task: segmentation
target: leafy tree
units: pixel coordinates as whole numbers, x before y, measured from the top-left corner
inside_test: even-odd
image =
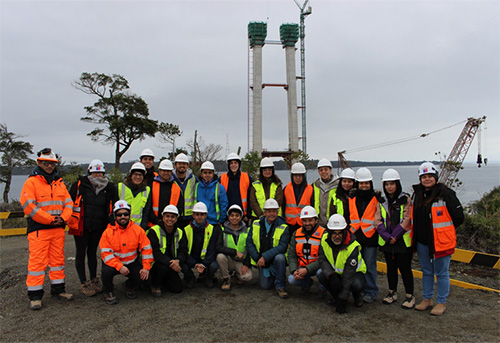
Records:
[[[172,155],[174,152],[174,148],[176,152],[178,149],[175,148],[175,140],[176,138],[181,136],[182,135],[182,131],[180,130],[178,126],[172,124],[166,123],[160,123],[159,126],[158,134],[160,142],[170,144],[172,145],[171,153],[170,151],[169,155]]]
[[[82,169],[79,164],[75,161],[72,161],[69,166],[64,166],[65,162],[60,162],[58,169],[59,170],[59,174],[63,179],[63,181],[67,187],[69,189],[72,184],[77,181],[80,175],[82,175]]]
[[[292,163],[300,162],[304,164],[307,169],[313,169],[315,168],[314,163],[310,158],[308,154],[303,151],[299,149],[299,150],[291,155],[291,159]]]
[[[180,147],[181,148],[176,148],[175,153],[169,152],[167,156],[167,157],[170,161],[174,162],[175,158],[178,154],[183,153],[187,155],[189,155],[189,154],[186,148]]]
[[[242,171],[249,173],[249,174],[254,180],[258,178],[259,170],[260,163],[261,159],[259,152],[255,151],[251,153],[249,152],[247,153],[242,160]]]
[[[28,165],[35,165],[35,161],[28,156],[33,154],[33,145],[28,142],[25,142],[17,139],[23,137],[8,131],[7,124],[0,124],[0,153],[2,153],[2,159],[1,157],[2,164],[0,167],[0,181],[6,184],[3,193],[3,201],[8,204],[8,196],[10,189],[12,178],[12,172],[14,168]]]
[[[128,150],[134,141],[141,141],[148,137],[153,137],[158,133],[163,137],[174,137],[180,134],[178,126],[150,119],[148,105],[141,97],[128,92],[129,86],[128,82],[123,76],[115,74],[111,76],[100,73],[82,73],[79,80],[72,82],[73,86],[84,93],[97,96],[99,100],[92,105],[84,107],[88,114],[80,119],[83,121],[99,125],[87,134],[92,140],[115,146],[115,168],[119,168],[121,158]]]

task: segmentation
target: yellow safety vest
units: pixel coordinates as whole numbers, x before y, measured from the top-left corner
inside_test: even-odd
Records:
[[[265,191],[261,181],[257,180],[252,183],[252,185],[255,189],[255,191],[256,199],[260,208],[263,209],[265,201],[267,200],[265,195]],[[268,198],[272,198],[275,199],[278,186],[277,184],[273,182],[270,186],[270,197]],[[278,212],[278,215],[281,216],[282,212],[281,207]],[[256,213],[252,211],[252,216],[257,217]]]
[[[357,265],[356,272],[366,273],[366,266],[361,254],[362,247],[358,242],[354,240],[347,248],[340,250],[337,255],[337,259],[335,261],[333,254],[333,250],[326,241],[329,235],[325,234],[322,238],[321,243],[322,248],[326,258],[331,265],[335,272],[341,275],[343,274],[345,265],[348,258],[356,247],[358,247],[358,261]]]
[[[410,230],[404,233],[403,235],[403,239],[406,246],[407,247],[411,247],[412,243],[412,229],[410,226]],[[383,204],[380,204],[381,211],[381,215],[383,219],[385,224],[387,225],[387,217],[388,213]],[[380,246],[385,246],[386,242],[379,234],[378,242]],[[404,204],[400,205],[400,207],[401,211],[400,212],[400,218],[401,222],[403,220],[404,210]]]
[[[204,240],[200,258],[203,259],[205,258],[210,240],[212,236],[214,227],[210,224],[208,224],[205,228]],[[191,254],[193,242],[193,230],[194,230],[191,225],[187,225],[184,229],[188,243],[188,253]]]
[[[256,220],[253,224],[252,231],[252,240],[258,252],[260,253],[260,221]],[[275,228],[272,239],[273,247],[272,245],[273,248],[278,246],[281,237],[287,228],[287,227],[286,223],[285,223]],[[252,265],[257,266],[257,262],[252,259],[251,260]]]
[[[146,186],[145,190],[139,193],[134,197],[131,189],[122,183],[118,183],[118,192],[120,195],[120,200],[126,200],[131,207],[131,220],[139,226],[142,220],[143,210],[147,202],[150,192],[150,187]]]

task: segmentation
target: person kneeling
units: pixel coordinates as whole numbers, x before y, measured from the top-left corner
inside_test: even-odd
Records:
[[[347,225],[343,215],[335,214],[331,216],[327,225],[329,232],[322,237],[319,258],[322,273],[318,278],[319,280],[332,295],[336,304],[336,311],[340,314],[347,313],[346,307],[349,294],[352,291],[356,307],[361,307],[363,303],[362,294],[364,287],[364,275],[366,272],[366,266],[361,255],[361,247],[352,234],[347,229]]]

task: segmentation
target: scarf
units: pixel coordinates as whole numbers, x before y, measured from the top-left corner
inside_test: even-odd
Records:
[[[88,179],[94,188],[95,190],[95,194],[97,195],[107,186],[109,181],[108,180],[106,177],[101,177],[97,178],[89,174]]]

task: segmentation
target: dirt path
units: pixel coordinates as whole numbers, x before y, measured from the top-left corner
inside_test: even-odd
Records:
[[[429,313],[403,309],[398,305],[383,305],[381,299],[387,291],[385,275],[379,275],[380,292],[378,301],[360,308],[354,308],[350,299],[347,315],[339,315],[323,300],[316,299],[317,284],[313,288],[313,294],[301,297],[299,289],[288,287],[291,297],[286,300],[280,300],[273,291],[265,291],[258,289],[257,285],[234,287],[231,292],[223,293],[217,288],[209,290],[202,285],[178,295],[165,294],[159,299],[154,299],[147,291],[139,292],[139,299],[131,300],[125,298],[121,275],[115,278],[116,291],[120,304],[113,306],[106,305],[101,294],[88,299],[81,294],[74,264],[74,244],[72,236],[67,238],[66,247],[67,290],[76,295],[74,302],[62,303],[52,299],[48,296],[49,285],[46,277],[44,308],[40,311],[29,311],[26,293],[25,280],[28,253],[26,236],[0,238],[0,295],[0,341],[5,342],[40,341],[64,342],[135,342],[139,341],[206,342],[232,341],[247,342],[278,341],[284,342],[359,341],[395,342],[408,341],[498,342],[500,338],[500,297],[494,293],[463,289],[453,286],[448,301],[448,311],[443,317],[433,317]],[[419,301],[421,293],[421,280],[416,279],[416,294]],[[400,294],[405,293],[400,283]]]

